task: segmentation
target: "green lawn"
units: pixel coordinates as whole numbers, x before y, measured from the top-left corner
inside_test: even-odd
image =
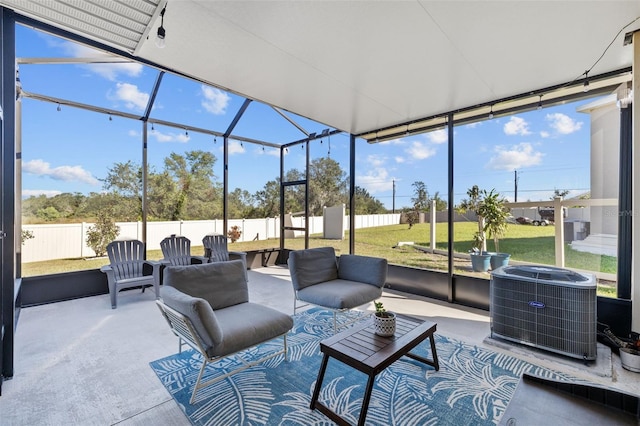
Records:
[[[407,224],[371,228],[357,229],[356,235],[355,253],[387,258],[389,263],[436,270],[448,270],[447,257],[443,255],[426,253],[408,245],[397,247],[399,242],[412,242],[420,246],[429,247],[430,224],[416,224],[410,230]],[[555,265],[554,242],[554,226],[538,227],[526,225],[509,225],[506,236],[499,241],[499,251],[511,254],[514,261]],[[22,276],[31,276],[97,268],[108,263],[106,258],[98,259],[64,259],[40,262],[26,263],[22,265]],[[576,252],[567,245],[565,249],[565,267],[616,274],[617,265],[616,257],[594,255],[589,253]],[[454,223],[454,252],[467,253],[472,247],[471,237],[476,229],[477,224],[469,222]],[[310,247],[333,246],[338,254],[349,252],[348,231],[344,240],[326,240],[317,235],[310,236]],[[230,250],[245,251],[279,247],[279,239],[245,242],[237,242],[229,245]],[[447,251],[447,224],[439,224],[436,231],[437,249]],[[455,259],[456,274],[475,274],[470,271],[470,262],[466,259]],[[599,287],[599,293],[615,296],[615,283],[602,283]],[[289,249],[304,249],[304,239],[298,238],[293,240],[287,240],[285,247]],[[148,252],[148,259],[160,259],[162,255],[160,250],[152,250]],[[200,256],[203,252],[202,246],[192,246],[192,253]],[[492,240],[488,245],[488,251],[496,251]]]

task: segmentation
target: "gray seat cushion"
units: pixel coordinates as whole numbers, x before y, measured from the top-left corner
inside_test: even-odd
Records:
[[[165,269],[164,276],[164,285],[175,288],[186,294],[204,299],[209,302],[213,310],[220,309],[249,301],[248,288],[245,276],[244,263],[240,260],[233,261],[220,262],[182,266],[170,266]]]
[[[295,290],[300,290],[309,286],[328,281],[338,279],[338,273],[337,263],[334,247],[322,247],[310,249],[294,251],[290,252],[288,262],[292,283]]]
[[[293,320],[291,316],[269,307],[253,303],[244,303],[230,307],[218,310],[215,313],[223,333],[224,339],[220,344],[208,352],[208,356],[224,356],[247,348],[269,340],[286,333],[293,327]]]
[[[298,298],[303,301],[322,306],[334,309],[351,309],[362,305],[381,297],[382,292],[381,288],[367,283],[338,279],[316,284],[312,286],[306,287],[298,291]]]

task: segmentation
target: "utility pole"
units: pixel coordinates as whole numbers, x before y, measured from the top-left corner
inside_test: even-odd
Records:
[[[518,171],[516,170],[514,170],[514,202],[517,202],[518,190]]]
[[[393,186],[392,207],[392,213],[395,213],[395,199],[396,191],[395,182],[395,178],[392,182]]]

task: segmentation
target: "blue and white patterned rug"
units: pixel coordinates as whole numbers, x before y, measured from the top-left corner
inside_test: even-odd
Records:
[[[326,310],[313,309],[295,316],[295,326],[288,337],[289,361],[280,356],[226,378],[199,391],[193,406],[189,401],[201,363],[200,355],[190,350],[149,363],[189,419],[195,425],[324,425],[333,424],[322,414],[308,408],[322,357],[319,348],[319,341],[333,334],[333,315]],[[436,345],[440,366],[440,371],[405,356],[377,376],[366,420],[367,425],[492,425],[498,422],[514,392],[520,377],[524,372],[553,379],[573,379],[567,375],[536,366],[516,358],[471,345],[436,334]],[[330,358],[323,383],[320,400],[353,424],[357,423],[367,376],[335,360]],[[209,365],[204,379],[223,374],[241,363],[231,357]],[[282,340],[278,339],[241,353],[247,360],[281,349]],[[413,352],[431,357],[428,340],[418,346]]]

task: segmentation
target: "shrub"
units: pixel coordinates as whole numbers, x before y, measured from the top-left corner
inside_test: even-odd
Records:
[[[232,243],[236,242],[240,237],[242,233],[242,232],[238,226],[232,226],[230,230],[228,231],[227,235],[231,242]]]
[[[35,238],[33,232],[28,230],[22,229],[21,232],[21,244],[24,244],[27,240]]]
[[[98,217],[95,224],[87,229],[87,236],[86,243],[95,253],[97,258],[106,254],[106,246],[119,235],[120,230],[113,220],[109,209],[98,212]]]

